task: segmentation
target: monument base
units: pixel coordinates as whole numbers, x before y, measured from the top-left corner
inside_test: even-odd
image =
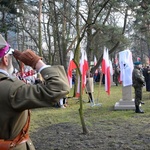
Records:
[[[114,107],[115,110],[135,110],[135,106],[134,99],[130,100],[123,100],[121,98],[119,102],[116,102],[115,106]]]

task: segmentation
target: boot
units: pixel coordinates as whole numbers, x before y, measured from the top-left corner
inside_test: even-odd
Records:
[[[139,108],[139,105],[134,106],[136,107],[135,112],[138,113],[144,113],[144,111]]]
[[[94,103],[93,99],[92,98],[91,103]]]

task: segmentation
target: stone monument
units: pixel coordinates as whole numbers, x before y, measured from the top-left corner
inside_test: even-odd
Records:
[[[130,50],[126,50],[119,53],[119,62],[121,74],[120,73],[120,78],[122,82],[122,99],[121,99],[117,102],[116,103],[114,107],[115,110],[131,110],[135,109],[134,99],[132,97],[132,75],[133,67],[132,54]]]
[[[122,99],[120,99],[118,103],[117,101],[114,107],[115,109],[116,110],[134,110],[135,108],[134,99],[132,99],[132,86],[127,86],[123,87],[122,85]]]

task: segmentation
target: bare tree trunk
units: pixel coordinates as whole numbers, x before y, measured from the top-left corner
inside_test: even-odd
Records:
[[[87,5],[89,5],[87,22],[89,26],[88,25],[87,32],[87,50],[86,48],[87,52],[87,56],[89,64],[90,67],[90,63],[92,59],[92,46],[91,48],[92,42],[91,44],[92,40],[92,26],[91,28],[92,24],[93,13],[93,9],[92,2],[94,0],[89,0],[89,4]]]
[[[76,70],[77,74],[77,77],[78,75],[76,82],[76,84],[77,86],[78,78],[80,79],[80,95],[79,99],[80,103],[79,113],[81,121],[83,131],[83,135],[84,134],[90,133],[89,132],[85,124],[83,113],[83,109],[82,94],[82,75],[80,71],[79,64],[79,57],[80,53],[79,55],[80,50],[80,46],[79,45],[81,44],[78,44],[78,45],[75,51],[75,56],[74,61],[77,67],[77,72]],[[79,22],[79,6],[80,0],[77,0],[77,8],[76,21],[77,19],[76,23],[77,35],[77,39],[78,43],[80,43],[80,37]]]
[[[67,9],[66,8],[67,2],[68,1],[64,0],[63,3],[64,8],[63,6],[64,10],[63,21],[62,34],[62,45],[63,49],[62,50],[63,60],[61,61],[63,61],[62,65],[63,65],[66,71],[67,71],[67,62],[66,64],[67,60],[67,54],[66,56],[67,47],[67,41],[66,36],[67,38],[66,25],[66,19]]]
[[[42,37],[41,24],[41,18],[42,4],[42,0],[39,0],[39,19],[38,17],[39,21],[38,19],[39,27],[38,25],[39,31],[39,54],[42,58]]]
[[[80,82],[80,95],[79,99],[80,103],[79,113],[82,126],[83,132],[83,134],[88,134],[89,132],[89,131],[86,126],[84,119],[83,112],[83,108],[82,95],[82,76],[78,63],[74,60],[75,63],[77,67],[77,71],[79,72]]]
[[[63,61],[62,50],[60,42],[59,32],[58,23],[58,17],[56,11],[56,10],[55,6],[56,8],[55,4],[55,0],[53,0],[54,6],[54,12],[55,24],[56,29],[55,27],[56,30],[55,33],[57,41],[59,54],[60,62],[61,66],[63,63]]]

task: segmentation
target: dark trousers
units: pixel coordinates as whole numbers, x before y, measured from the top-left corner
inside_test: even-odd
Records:
[[[142,87],[137,87],[139,88],[134,88],[135,90],[135,105],[139,105],[141,103],[142,97]]]
[[[92,93],[88,93],[89,98],[89,102],[93,102],[93,97]]]

